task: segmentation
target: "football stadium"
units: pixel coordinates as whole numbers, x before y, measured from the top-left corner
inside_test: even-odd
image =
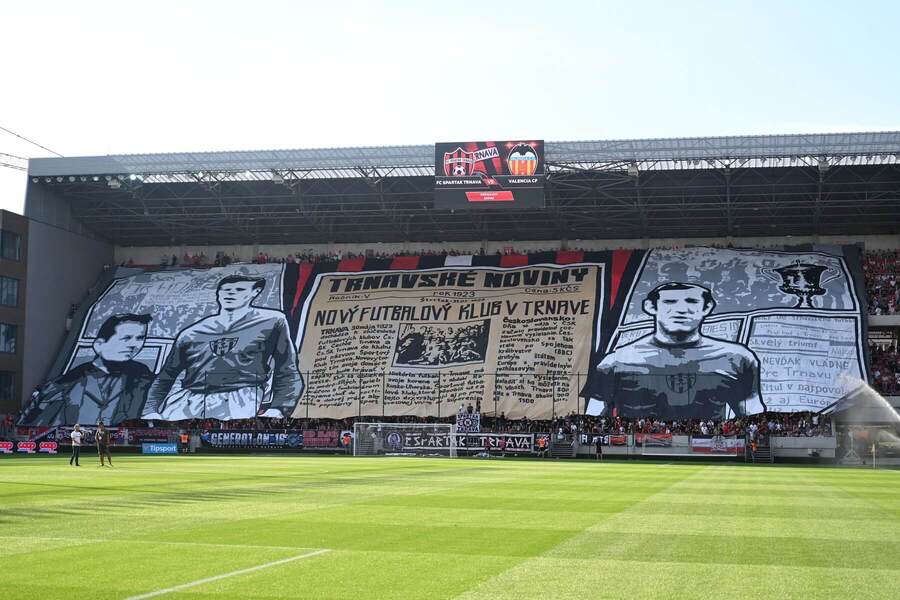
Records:
[[[29,161],[24,215],[0,213],[0,542],[2,598],[774,598],[898,598],[900,581],[900,132],[879,132],[554,142],[534,139],[437,142],[424,145],[36,158]]]

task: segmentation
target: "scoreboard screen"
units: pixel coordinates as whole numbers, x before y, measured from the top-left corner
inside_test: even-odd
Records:
[[[544,144],[542,140],[524,141],[457,142],[437,143],[435,147],[435,209],[483,208],[493,209],[516,208],[541,208],[545,207],[544,190]]]

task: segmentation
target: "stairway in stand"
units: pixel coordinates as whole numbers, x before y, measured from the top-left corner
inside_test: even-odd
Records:
[[[772,450],[769,446],[761,446],[757,447],[756,451],[752,452],[748,443],[745,453],[745,461],[755,463],[767,463],[771,464],[774,463],[774,454]]]
[[[553,458],[575,458],[575,453],[574,442],[572,441],[552,440],[550,446],[550,456]]]

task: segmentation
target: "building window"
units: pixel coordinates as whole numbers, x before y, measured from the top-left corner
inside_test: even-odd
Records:
[[[16,353],[16,346],[17,326],[12,324],[0,323],[0,352],[5,353]]]
[[[15,393],[16,373],[9,371],[0,371],[0,402],[9,402],[15,400]]]
[[[19,261],[21,258],[21,236],[13,232],[3,230],[0,233],[0,253],[3,259]]]
[[[11,307],[18,307],[18,280],[10,277],[0,276],[0,305]]]

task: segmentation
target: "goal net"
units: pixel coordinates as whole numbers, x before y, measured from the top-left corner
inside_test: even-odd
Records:
[[[358,423],[354,423],[354,456],[375,456],[379,455],[402,456],[457,457],[457,446],[456,425],[444,423],[436,424],[381,423]]]

